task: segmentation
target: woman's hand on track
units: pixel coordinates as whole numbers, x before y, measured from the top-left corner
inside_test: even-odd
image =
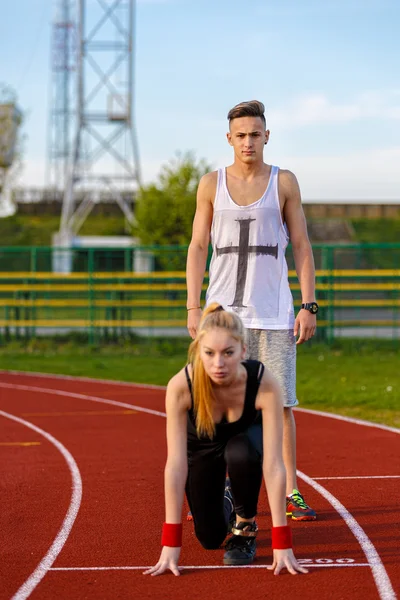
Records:
[[[274,570],[274,575],[278,575],[285,566],[291,575],[296,575],[300,573],[308,573],[308,570],[301,566],[297,561],[293,553],[293,549],[288,549],[284,550],[273,550],[273,564],[267,567],[270,570]]]
[[[163,573],[168,570],[171,570],[174,575],[179,577],[180,573],[178,566],[178,562],[181,550],[181,547],[172,547],[164,546],[162,550],[160,558],[157,564],[153,567],[147,570],[142,574],[147,575],[149,574],[153,576],[161,575]]]

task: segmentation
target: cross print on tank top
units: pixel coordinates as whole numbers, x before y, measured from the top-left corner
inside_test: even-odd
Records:
[[[245,219],[235,219],[239,224],[240,231],[239,236],[239,242],[238,246],[229,246],[220,248],[216,247],[216,256],[232,253],[238,253],[237,277],[235,295],[233,302],[228,306],[235,307],[245,307],[243,300],[247,275],[248,265],[250,254],[261,255],[269,255],[277,259],[278,257],[278,245],[255,245],[253,246],[249,245],[250,223],[257,220],[252,218]]]

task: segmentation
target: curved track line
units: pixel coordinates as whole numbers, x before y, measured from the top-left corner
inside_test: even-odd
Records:
[[[295,408],[297,411],[310,414],[319,416],[338,420],[368,427],[376,428],[391,432],[396,434],[400,434],[400,428],[395,428],[385,425],[362,420],[341,415],[334,414],[326,412],[316,410],[301,408]]]
[[[328,501],[335,509],[343,519],[359,543],[366,557],[374,578],[381,600],[395,600],[397,597],[392,586],[384,566],[374,546],[362,528],[354,518],[340,502],[322,486],[300,471],[297,471],[299,477],[304,481],[310,485]],[[15,384],[0,383],[0,387],[11,389],[16,389],[63,396],[126,407],[132,408],[140,412],[152,414],[157,416],[166,417],[165,413],[130,404],[112,400],[60,390]],[[16,597],[11,600],[21,600]],[[326,416],[325,412],[320,415]]]
[[[119,386],[129,386],[135,388],[165,390],[167,386],[145,384],[115,380],[110,380],[98,378],[93,378],[81,376],[73,376],[29,371],[7,370],[0,370],[0,374],[6,374],[30,377],[28,376],[46,379],[55,379],[69,381],[77,381],[99,383],[104,383]],[[395,433],[400,435],[400,428],[394,428],[383,424],[375,423],[363,420],[312,409],[308,409],[295,406],[294,411],[302,412],[343,421],[358,425],[377,428]]]
[[[5,370],[0,369],[0,374],[8,374],[20,376],[31,376],[41,378],[52,378],[69,381],[75,381],[90,382],[112,384],[112,385],[123,386],[140,387],[148,389],[158,389],[165,390],[167,386],[129,382],[117,380],[110,380],[98,378],[93,378],[82,376],[76,376],[29,371]]]
[[[66,542],[79,510],[82,496],[82,482],[79,470],[73,457],[67,449],[55,438],[49,433],[29,422],[6,412],[0,410],[0,415],[23,425],[33,430],[45,438],[56,447],[63,456],[70,470],[72,479],[72,491],[70,504],[62,525],[50,548],[37,567],[14,595],[11,600],[23,600],[27,599],[49,570],[59,554]]]
[[[31,391],[57,395],[60,396],[64,396],[96,402],[103,403],[136,410],[139,412],[143,412],[157,416],[165,417],[167,415],[162,412],[154,410],[136,406],[135,405],[109,399],[105,399],[100,397],[92,396],[66,391],[48,388],[44,388],[33,386],[14,384],[0,383],[0,388],[13,389],[24,391]]]
[[[355,519],[339,500],[322,486],[300,471],[296,471],[300,478],[311,486],[331,504],[345,522],[359,543],[364,553],[371,568],[374,579],[381,599],[384,600],[393,600],[397,597],[391,583],[380,557],[374,546],[364,531]]]

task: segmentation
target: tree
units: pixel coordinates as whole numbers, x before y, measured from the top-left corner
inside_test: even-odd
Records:
[[[197,161],[193,153],[189,152],[183,154],[179,154],[167,164],[162,167],[157,182],[142,187],[138,194],[135,210],[136,225],[134,229],[134,233],[143,245],[161,246],[178,245],[188,246],[191,237],[192,225],[196,204],[196,191],[201,177],[213,168],[203,159]],[[159,253],[158,261],[162,267],[171,270],[184,268],[186,257],[186,251],[167,256],[163,253]]]

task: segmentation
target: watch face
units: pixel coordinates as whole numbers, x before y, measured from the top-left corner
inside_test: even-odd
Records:
[[[310,307],[310,311],[312,314],[316,314],[318,311],[318,305],[315,303],[311,303]]]

